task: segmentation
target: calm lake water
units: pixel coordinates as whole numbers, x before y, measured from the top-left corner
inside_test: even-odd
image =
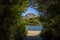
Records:
[[[27,29],[33,31],[38,31],[42,30],[42,26],[26,26]]]

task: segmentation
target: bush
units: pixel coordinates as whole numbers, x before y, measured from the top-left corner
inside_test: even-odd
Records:
[[[22,23],[20,23],[21,21],[20,21],[21,20],[20,18],[21,18],[21,13],[22,13],[22,11],[24,11],[27,8],[25,7],[25,3],[27,3],[27,1],[26,0],[0,0],[0,40],[22,40],[23,37],[27,34],[25,32],[26,32],[26,27],[25,27],[25,24],[22,22]],[[24,25],[22,25],[23,23]],[[24,5],[23,4],[24,4]],[[21,25],[20,25],[21,24]]]
[[[43,39],[44,40],[51,40],[53,38],[53,34],[51,29],[45,28],[43,28],[42,33],[40,35]]]
[[[40,1],[39,5],[40,4],[43,5],[45,10],[45,11],[43,10],[41,11],[45,13],[40,14],[39,21],[40,19],[40,21],[43,25],[44,26],[42,31],[41,36],[44,40],[60,40],[59,36],[60,38],[60,32],[59,31],[60,27],[59,23],[60,25],[60,13],[59,15],[60,11],[60,4],[59,6],[60,2],[59,0],[43,0],[45,1]],[[40,7],[39,6],[39,8],[40,8]],[[43,9],[43,8],[42,7],[42,9]],[[40,12],[40,9],[39,10]]]

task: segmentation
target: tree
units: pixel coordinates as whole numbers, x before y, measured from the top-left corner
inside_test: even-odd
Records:
[[[25,29],[25,23],[24,26],[21,27],[21,25],[19,25],[24,23],[21,23],[21,14],[23,12],[23,10],[25,10],[28,5],[28,2],[26,0],[0,0],[0,40],[19,40],[24,37],[25,33],[24,33],[27,30]],[[21,31],[24,31],[24,32],[21,32]],[[22,28],[22,29],[21,29]],[[23,34],[22,34],[23,33]]]
[[[60,28],[60,24],[59,26],[60,22],[60,13],[59,15],[60,11],[60,4],[59,6],[60,2],[59,0],[42,0],[44,1],[40,0],[37,0],[38,4],[40,4],[44,6],[45,11],[43,10],[41,11],[40,6],[38,6],[38,10],[40,11],[43,12],[45,13],[41,13],[39,19],[43,26],[43,31],[42,29],[41,37],[45,40],[60,40],[60,37],[59,39],[60,35],[58,34],[60,34],[59,30]],[[41,5],[41,7],[42,7],[42,6]],[[42,16],[42,14],[43,14],[43,15]]]

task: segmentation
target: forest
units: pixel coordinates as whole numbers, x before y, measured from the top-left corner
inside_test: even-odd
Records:
[[[31,2],[33,1],[31,0],[0,0],[0,40],[23,40],[23,38],[27,35],[27,31],[26,26],[27,25],[25,21],[25,20],[22,19],[22,12],[26,11],[27,7],[29,7]],[[44,28],[40,31],[42,31],[40,35],[43,40],[60,40],[60,0],[34,0],[34,4],[39,4],[37,6],[33,6],[34,8],[40,12],[42,13],[40,14],[39,12],[39,17],[38,17],[35,19],[31,18],[33,19],[30,19],[29,18],[28,23],[29,21],[30,20],[30,24],[33,20],[38,20],[41,24],[43,27]],[[36,24],[31,24],[34,25]],[[36,9],[36,7],[37,7],[37,8]],[[31,22],[31,20],[32,20],[32,21]],[[40,25],[40,24],[39,23],[39,25]]]

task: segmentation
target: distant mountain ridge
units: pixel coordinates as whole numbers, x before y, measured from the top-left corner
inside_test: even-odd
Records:
[[[33,13],[30,12],[28,13],[23,17],[26,18],[30,18],[37,17],[37,15]]]

